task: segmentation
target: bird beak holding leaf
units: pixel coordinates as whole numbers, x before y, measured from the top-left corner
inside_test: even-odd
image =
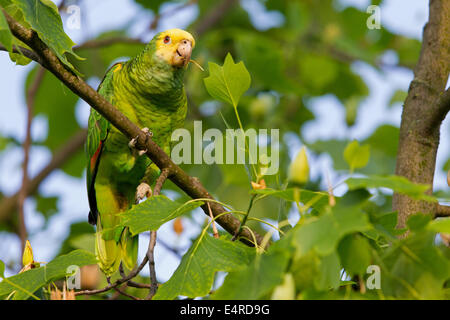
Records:
[[[181,40],[175,52],[173,59],[173,65],[180,67],[185,67],[189,62],[190,61],[193,47],[191,41],[187,39],[182,39],[184,40]]]

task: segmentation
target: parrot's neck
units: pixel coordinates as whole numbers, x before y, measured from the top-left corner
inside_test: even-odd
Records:
[[[153,49],[148,46],[143,52],[126,63],[123,74],[122,75],[128,79],[124,82],[129,84],[128,90],[135,94],[142,96],[156,107],[170,110],[179,106],[180,100],[184,95],[183,79],[184,73],[184,68],[175,68],[165,62],[155,54]]]

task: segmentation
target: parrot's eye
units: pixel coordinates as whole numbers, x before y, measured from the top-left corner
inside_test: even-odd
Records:
[[[172,41],[171,40],[170,36],[166,36],[163,41],[165,44],[168,44]]]

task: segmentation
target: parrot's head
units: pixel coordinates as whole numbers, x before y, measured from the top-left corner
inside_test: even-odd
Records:
[[[193,37],[190,33],[180,29],[171,29],[158,33],[153,39],[156,43],[156,50],[155,54],[160,58],[161,58],[170,65],[177,68],[181,68],[186,66],[189,62],[191,57],[192,50],[195,45],[195,41]]]

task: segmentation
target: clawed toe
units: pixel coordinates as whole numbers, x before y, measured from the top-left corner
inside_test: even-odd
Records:
[[[148,198],[152,196],[152,190],[150,186],[147,183],[143,182],[141,183],[140,183],[136,190],[135,201],[137,203],[146,197]]]

